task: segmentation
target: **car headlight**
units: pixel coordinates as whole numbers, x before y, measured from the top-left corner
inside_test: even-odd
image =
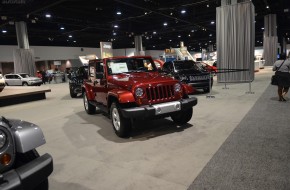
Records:
[[[181,85],[178,83],[177,82],[174,86],[175,93],[176,92],[180,92],[181,90]]]
[[[7,138],[5,133],[1,130],[0,131],[0,149],[6,144],[6,140]]]
[[[142,96],[144,92],[142,88],[137,88],[135,91],[136,98],[137,97],[141,97]]]

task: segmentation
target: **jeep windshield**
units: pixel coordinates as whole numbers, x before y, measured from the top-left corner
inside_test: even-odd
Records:
[[[109,75],[111,75],[123,73],[142,72],[149,72],[156,71],[157,69],[152,60],[147,58],[121,58],[119,59],[112,59],[107,61],[107,66]]]
[[[194,63],[196,62],[192,61],[188,60],[190,61],[174,61],[174,68],[177,70],[202,70],[200,69],[204,70],[198,65]]]

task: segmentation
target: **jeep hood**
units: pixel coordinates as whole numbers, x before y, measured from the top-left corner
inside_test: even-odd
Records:
[[[116,75],[113,75],[108,81],[109,83],[124,87],[132,87],[139,84],[143,83],[144,84],[151,83],[149,84],[156,83],[170,82],[175,81],[170,77],[162,75],[157,72],[137,72],[135,73],[124,73]]]

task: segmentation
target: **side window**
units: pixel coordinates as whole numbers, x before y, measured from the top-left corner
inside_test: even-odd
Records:
[[[91,64],[93,65],[89,65],[89,78],[92,82],[93,81],[95,80],[95,64]]]
[[[21,79],[21,77],[17,75],[14,75],[14,78],[17,79]]]
[[[96,73],[103,73],[104,72],[103,63],[102,62],[98,62],[96,65]]]

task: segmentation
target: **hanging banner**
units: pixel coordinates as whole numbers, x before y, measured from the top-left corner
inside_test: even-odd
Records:
[[[101,56],[101,58],[104,58],[113,57],[112,43],[110,42],[100,42]]]

